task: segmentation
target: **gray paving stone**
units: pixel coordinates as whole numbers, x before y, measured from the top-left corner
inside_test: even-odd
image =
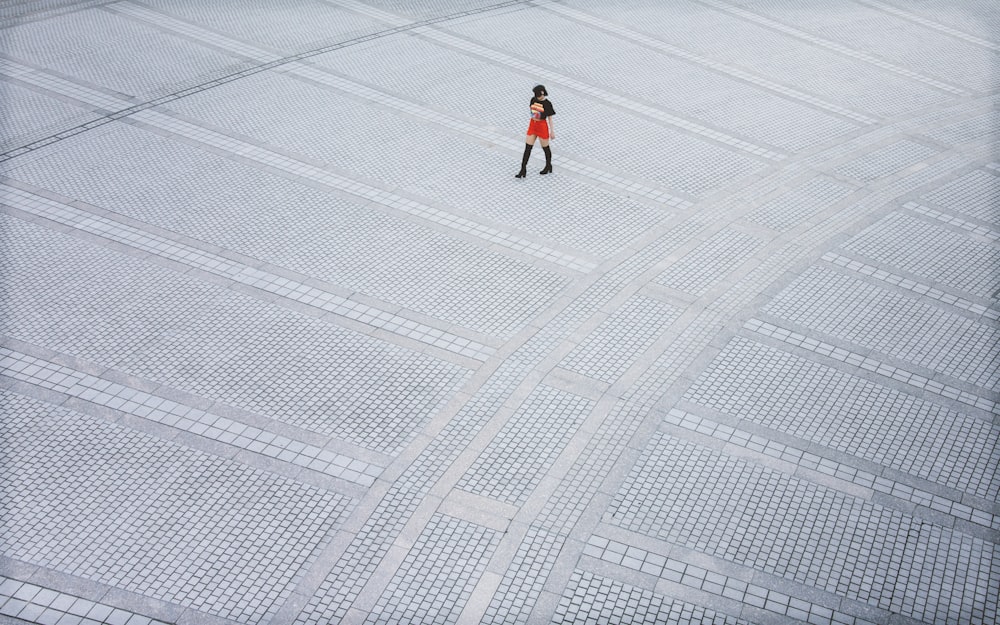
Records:
[[[715,127],[723,127],[760,143],[794,151],[850,131],[854,125],[749,87],[739,82],[705,71],[699,71],[670,57],[649,52],[636,45],[590,29],[582,28],[557,15],[540,13],[526,24],[512,12],[488,26],[481,22],[469,22],[450,29],[507,51],[530,49],[549,63],[563,68],[563,73],[650,101],[656,101],[666,108]],[[794,118],[801,127],[785,124],[771,128],[760,122],[764,118],[756,111],[764,109]],[[640,83],[627,78],[632,70],[645,78]],[[721,93],[734,93],[734,100],[730,101],[717,97]],[[598,52],[607,49],[617,49],[619,54],[606,56]],[[507,35],[512,29],[516,29],[517,37]]]
[[[854,49],[869,50],[879,57],[976,90],[992,89],[995,80],[981,69],[996,59],[996,52],[979,47],[941,33],[930,32],[919,25],[868,6],[860,6],[858,10],[830,15],[811,12],[809,4],[805,2],[782,6],[779,12],[774,2],[738,2],[734,3],[789,24],[810,33],[822,36]],[[933,46],[935,54],[918,54],[924,46]],[[893,32],[893,37],[886,37],[885,32]]]
[[[8,80],[1,80],[0,85],[0,93],[4,101],[4,123],[0,130],[0,147],[16,147],[24,139],[30,139],[56,129],[61,130],[66,126],[86,122],[98,117],[97,113],[92,113],[81,107],[35,91]]]
[[[286,595],[295,576],[309,561],[312,550],[328,538],[350,510],[352,501],[196,452],[130,430],[4,391],[2,399],[5,414],[18,416],[4,420],[5,435],[16,455],[10,455],[4,488],[17,503],[4,532],[5,554],[15,558],[237,620],[249,619],[255,598],[273,591]],[[283,562],[281,568],[262,566],[271,562]]]
[[[990,298],[1000,286],[1000,281],[989,270],[1000,258],[1000,251],[977,238],[945,228],[940,224],[926,221],[906,212],[898,212],[889,215],[852,239],[844,249],[920,277],[927,283],[939,284],[983,299]]]
[[[5,622],[325,625],[329,623],[733,623],[841,625],[995,622],[998,617],[998,378],[996,90],[1000,19],[989,0],[845,1],[698,0],[670,3],[499,0],[231,0],[224,2],[41,0],[0,6],[0,418],[6,499],[0,529],[0,619]],[[539,176],[541,149],[526,180],[514,180],[531,85],[546,83],[558,111],[553,176]]]
[[[332,42],[341,41],[380,30],[381,24],[359,15],[344,10],[333,4],[314,0],[304,4],[288,1],[270,2],[265,5],[252,2],[239,2],[222,5],[185,4],[167,0],[153,0],[144,4],[169,15],[173,15],[197,24],[206,25],[241,40],[287,52],[298,52],[315,49]],[[308,20],[296,19],[304,13],[313,17]]]
[[[146,96],[163,93],[245,67],[246,63],[217,52],[191,46],[148,27],[140,25],[99,9],[93,9],[46,20],[22,24],[13,29],[4,44],[5,52],[13,57],[29,60],[55,72],[76,77],[82,81],[129,95]],[[50,46],[49,41],[60,41],[60,46]]]
[[[620,621],[631,623],[652,624],[666,622],[682,624],[707,623],[714,625],[742,625],[750,621],[680,601],[583,571],[576,571],[554,615],[552,623],[594,623]]]
[[[367,623],[425,622],[442,623],[454,622],[467,600],[472,589],[485,569],[485,563],[500,537],[492,530],[441,515],[432,519],[367,619]]]
[[[497,436],[457,485],[461,489],[514,504],[522,504],[577,429],[589,414],[595,402],[551,388],[540,387],[524,403],[518,413]]]
[[[655,436],[609,510],[609,519],[616,524],[814,586],[922,620],[971,617],[974,604],[983,609],[989,604],[995,545],[845,495],[666,436]],[[959,583],[946,589],[929,581],[942,572]],[[889,538],[907,534],[913,545],[890,544]]]
[[[906,472],[994,500],[1000,486],[988,467],[997,452],[991,424],[973,416],[960,414],[948,408],[777,349],[739,337],[733,339],[684,395],[686,399],[768,427]]]

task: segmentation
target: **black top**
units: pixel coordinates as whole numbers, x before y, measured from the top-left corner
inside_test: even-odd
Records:
[[[532,97],[529,106],[538,103],[542,104],[544,110],[540,115],[539,119],[544,120],[548,117],[554,115],[555,113],[553,106],[548,99],[540,100],[536,97]]]

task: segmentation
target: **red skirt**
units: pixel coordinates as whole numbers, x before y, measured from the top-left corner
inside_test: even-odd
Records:
[[[530,120],[528,129],[526,135],[535,135],[542,139],[549,139],[549,128],[547,120],[535,120]]]

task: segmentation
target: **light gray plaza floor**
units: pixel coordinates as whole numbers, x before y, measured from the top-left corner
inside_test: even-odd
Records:
[[[1000,11],[994,0],[39,0],[0,3],[0,623],[245,625],[613,623],[888,625],[997,623],[1000,585]],[[532,85],[545,83],[555,108],[554,174],[540,176],[544,155],[536,144],[525,180],[517,180]]]

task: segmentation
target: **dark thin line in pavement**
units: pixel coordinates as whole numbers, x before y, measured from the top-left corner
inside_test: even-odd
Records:
[[[531,4],[535,0],[509,0],[501,3],[427,19],[373,33],[293,55],[272,61],[231,74],[111,113],[103,117],[53,134],[0,154],[0,163],[10,160],[62,140],[101,126],[144,110],[158,106],[258,73],[286,64],[340,49],[424,26],[523,4]]]
[[[30,8],[22,13],[12,13],[0,16],[0,30],[13,28],[20,25],[44,20],[111,4],[120,0],[91,0],[84,2],[69,2],[65,5],[34,10]],[[36,0],[25,0],[19,4],[23,7],[32,3]],[[8,11],[13,9],[18,5],[11,5],[0,10]]]

